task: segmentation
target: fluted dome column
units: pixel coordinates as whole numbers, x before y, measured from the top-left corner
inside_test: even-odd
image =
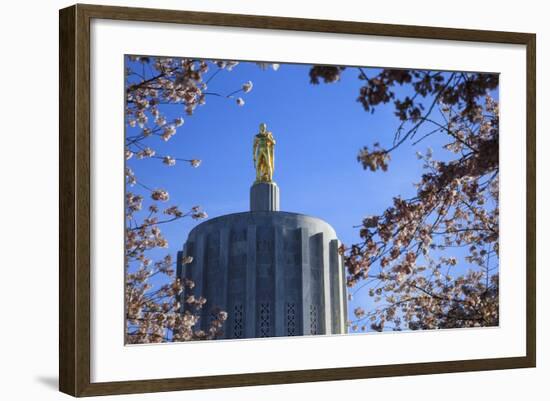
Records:
[[[205,221],[194,228],[190,233],[183,252],[178,259],[178,276],[183,280],[193,280],[195,288],[185,290],[180,299],[183,310],[196,314],[195,306],[184,302],[187,296],[200,294],[206,298],[207,302],[202,309],[198,328],[206,330],[218,310],[226,311],[229,315],[221,338],[253,338],[287,336],[342,334],[346,332],[347,301],[345,272],[342,255],[337,252],[340,244],[333,228],[321,219],[296,213],[282,212],[257,211],[225,215]],[[193,256],[193,261],[188,264],[180,263],[184,256]]]
[[[250,190],[250,211],[279,211],[280,207],[279,202],[279,189],[276,183],[272,182],[261,182],[253,184]]]

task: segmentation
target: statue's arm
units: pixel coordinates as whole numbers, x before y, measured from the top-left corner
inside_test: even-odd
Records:
[[[255,138],[253,144],[253,161],[256,162],[257,156],[256,158],[258,146],[258,140],[259,139]]]
[[[271,167],[273,171],[275,166],[274,155],[274,149],[275,141],[276,140],[272,139],[272,143],[270,147],[269,148],[269,153],[271,161]]]

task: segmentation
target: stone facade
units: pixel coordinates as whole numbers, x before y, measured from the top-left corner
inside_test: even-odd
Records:
[[[347,314],[345,275],[341,257],[338,253],[339,241],[332,227],[320,219],[300,214],[273,210],[275,203],[269,193],[260,193],[264,203],[255,201],[252,189],[251,205],[261,210],[226,215],[211,219],[195,227],[191,232],[180,256],[188,255],[194,257],[191,264],[178,266],[178,277],[191,279],[196,283],[192,293],[204,296],[208,301],[202,312],[200,327],[205,330],[218,308],[228,312],[228,319],[225,325],[223,338],[248,338],[326,334],[341,334],[346,332],[345,322]],[[262,182],[262,189],[276,195],[278,209],[278,189],[269,188]]]

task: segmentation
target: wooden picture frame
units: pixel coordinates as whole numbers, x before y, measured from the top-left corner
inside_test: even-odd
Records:
[[[133,8],[86,5],[79,4],[60,10],[59,22],[60,32],[60,67],[59,71],[60,91],[59,115],[60,127],[59,222],[60,226],[59,243],[60,261],[59,324],[59,391],[75,396],[87,396],[243,386],[353,379],[503,369],[535,367],[536,358],[535,255],[536,239],[535,212],[535,122],[536,118],[535,97],[535,60],[536,38],[534,34],[337,21]],[[352,367],[243,374],[92,383],[90,379],[91,346],[90,319],[90,209],[90,120],[90,20],[101,19],[250,28],[382,36],[406,38],[483,42],[522,45],[526,47],[527,92],[526,97],[527,166],[526,289],[526,356],[514,357],[357,367]]]

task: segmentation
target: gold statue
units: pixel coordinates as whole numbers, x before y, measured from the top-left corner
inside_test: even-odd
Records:
[[[270,131],[267,131],[267,127],[265,123],[261,123],[259,128],[260,132],[255,136],[253,146],[253,158],[256,171],[256,183],[263,182],[272,182],[274,167],[274,147],[276,142]]]

